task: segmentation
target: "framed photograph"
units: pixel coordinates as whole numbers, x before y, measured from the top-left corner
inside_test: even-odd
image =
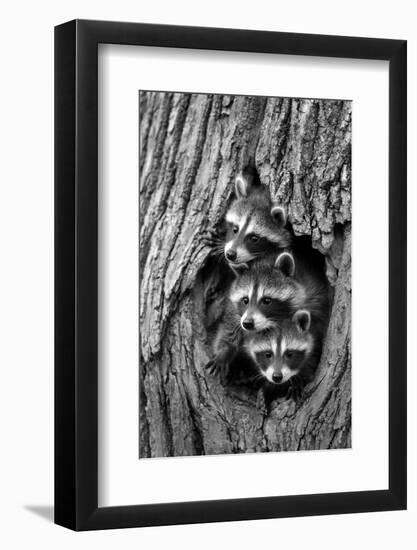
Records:
[[[406,41],[76,20],[55,28],[55,268],[55,523],[76,530],[101,529],[406,509]]]

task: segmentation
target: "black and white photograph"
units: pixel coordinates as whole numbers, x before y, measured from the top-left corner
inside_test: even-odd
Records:
[[[347,98],[320,99],[312,98],[247,96],[139,90],[139,458],[341,449],[351,448],[351,276],[352,184],[351,171],[352,101]]]
[[[417,251],[417,155],[417,39],[414,4],[403,0],[388,4],[300,0],[296,2],[155,0],[151,2],[77,0],[4,3],[3,7],[1,113],[2,140],[0,222],[2,226],[1,313],[1,515],[0,548],[7,550],[115,550],[222,550],[282,547],[298,550],[357,550],[371,542],[379,550],[416,549],[417,501],[417,345]]]

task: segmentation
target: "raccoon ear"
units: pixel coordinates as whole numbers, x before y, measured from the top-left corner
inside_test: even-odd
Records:
[[[236,177],[235,182],[235,193],[238,198],[243,198],[248,197],[250,188],[250,184],[247,178],[246,178],[241,174]]]
[[[272,218],[278,227],[281,228],[285,227],[285,226],[287,222],[287,217],[286,212],[283,207],[276,205],[274,206],[273,206],[271,210],[271,214]]]
[[[284,253],[279,254],[275,262],[275,267],[283,274],[288,277],[293,277],[295,270],[295,263],[292,254],[286,252],[282,252]]]
[[[305,310],[299,310],[294,314],[293,319],[293,321],[295,324],[298,330],[302,333],[308,331],[310,327],[311,321],[311,316],[309,311]]]

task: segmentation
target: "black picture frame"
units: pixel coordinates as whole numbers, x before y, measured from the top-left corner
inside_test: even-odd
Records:
[[[406,41],[212,28],[205,28],[96,21],[74,20],[55,27],[55,523],[76,530],[85,530],[255,519],[406,509]],[[238,499],[113,507],[98,507],[98,353],[97,346],[98,324],[98,130],[98,45],[103,43],[265,53],[380,60],[389,61],[389,488],[385,490]]]

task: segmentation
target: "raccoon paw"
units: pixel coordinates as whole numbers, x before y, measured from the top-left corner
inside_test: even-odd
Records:
[[[264,392],[262,388],[261,387],[258,391],[257,396],[256,406],[259,411],[264,415],[262,416],[267,416],[268,414],[268,409],[266,401]]]
[[[220,380],[221,380],[222,384],[226,384],[229,372],[229,364],[219,357],[216,357],[211,360],[205,365],[205,369],[211,374],[215,376],[219,376]]]
[[[214,247],[220,245],[222,242],[222,240],[216,229],[207,229],[203,234],[201,238],[201,242],[205,245],[210,247]]]
[[[300,376],[296,375],[292,377],[291,377],[289,381],[290,384],[289,387],[286,398],[289,399],[293,398],[292,399],[296,402],[300,401],[301,400],[304,388],[304,383]]]

